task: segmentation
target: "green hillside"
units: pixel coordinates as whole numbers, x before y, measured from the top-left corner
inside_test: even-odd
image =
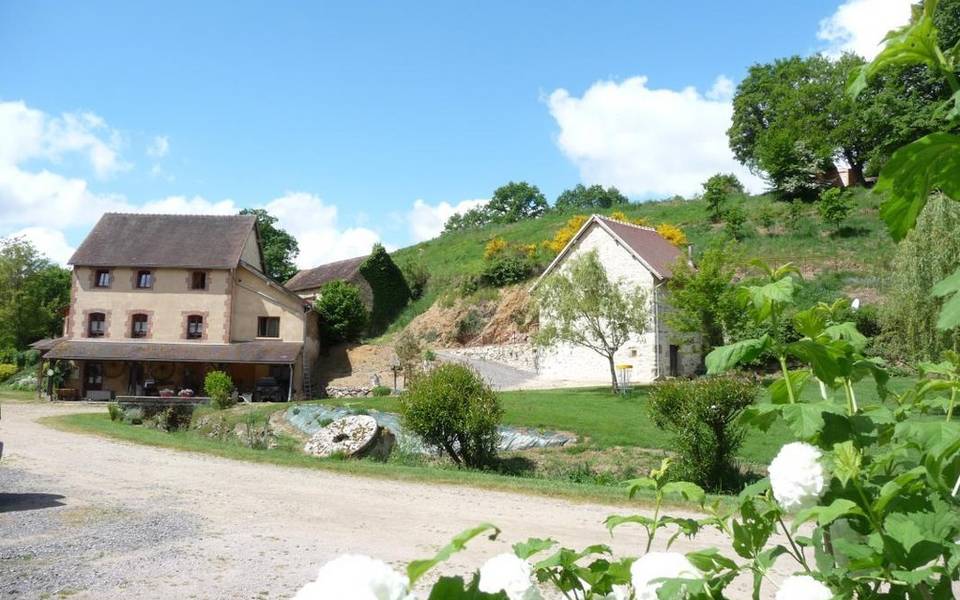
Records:
[[[819,289],[811,293],[828,295],[847,287],[875,290],[882,287],[882,277],[895,248],[879,219],[877,208],[880,198],[864,190],[857,190],[854,195],[856,207],[839,232],[834,232],[821,220],[815,204],[798,204],[791,215],[791,204],[774,200],[770,195],[745,197],[740,205],[747,216],[746,235],[739,245],[744,262],[757,258],[773,263],[794,262],[801,268],[810,287]],[[396,331],[426,309],[442,294],[453,289],[464,276],[482,271],[484,246],[492,238],[501,237],[509,243],[538,244],[550,238],[574,213],[549,212],[542,217],[509,224],[491,225],[474,230],[446,233],[437,238],[396,251],[393,255],[396,262],[418,261],[431,276],[424,296],[407,307],[389,330]],[[699,199],[687,200],[679,199],[624,205],[608,210],[604,214],[618,210],[633,218],[642,217],[652,225],[669,222],[682,228],[693,245],[695,255],[711,242],[730,238],[724,225],[711,223],[705,202]],[[551,257],[543,250],[541,262],[545,265]],[[763,224],[771,224],[769,231]]]

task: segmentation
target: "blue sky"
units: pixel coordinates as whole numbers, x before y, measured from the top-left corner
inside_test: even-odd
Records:
[[[723,133],[729,121],[729,95],[750,64],[784,56],[850,48],[867,54],[885,30],[905,16],[906,0],[822,0],[750,2],[635,2],[199,3],[0,3],[0,137],[0,236],[23,232],[57,260],[64,260],[104,209],[226,213],[247,205],[272,207],[301,240],[303,265],[363,253],[375,239],[396,247],[431,236],[450,212],[486,198],[500,183],[522,179],[538,185],[550,199],[578,182],[617,185],[636,200],[695,192],[705,173],[734,169]]]

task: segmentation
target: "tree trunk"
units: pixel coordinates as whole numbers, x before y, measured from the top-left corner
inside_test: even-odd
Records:
[[[612,381],[612,389],[613,393],[618,393],[619,388],[616,371],[614,363],[614,356],[611,354],[607,356],[611,375]]]

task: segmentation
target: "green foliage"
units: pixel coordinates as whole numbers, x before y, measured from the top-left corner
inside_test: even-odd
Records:
[[[115,403],[109,403],[107,406],[109,416],[111,421],[122,421],[124,417],[124,413],[122,409]]]
[[[432,568],[447,560],[455,554],[465,549],[468,542],[480,535],[487,534],[489,540],[495,540],[500,532],[499,528],[489,523],[485,523],[464,531],[455,536],[450,543],[439,550],[434,557],[427,559],[415,560],[407,565],[407,574],[411,587]]]
[[[538,344],[548,346],[564,342],[587,348],[607,358],[614,392],[618,387],[614,358],[616,351],[632,337],[642,335],[648,330],[650,318],[649,297],[641,286],[629,287],[609,278],[594,250],[570,260],[566,269],[554,272],[541,282],[534,293],[540,308],[540,329],[537,339]]]
[[[299,247],[296,238],[283,229],[277,226],[278,219],[267,213],[266,209],[242,209],[239,214],[244,215],[255,215],[257,222],[257,226],[263,257],[265,274],[277,282],[284,283],[295,275],[298,270],[293,260],[299,255]],[[305,214],[304,218],[308,218]]]
[[[714,222],[719,222],[724,214],[724,206],[728,200],[733,195],[738,194],[742,195],[744,191],[743,185],[733,173],[725,174],[719,173],[712,176],[705,182],[702,185],[704,191],[702,197],[707,204],[711,220]]]
[[[12,348],[22,352],[31,343],[42,338],[59,336],[63,323],[62,309],[70,303],[71,272],[52,263],[45,257],[28,241],[21,238],[7,238],[0,240],[0,348]]]
[[[738,261],[737,249],[733,244],[708,246],[694,269],[685,258],[681,257],[672,268],[673,276],[667,283],[672,310],[665,315],[667,320],[675,332],[701,336],[702,351],[705,355],[714,347],[724,344],[728,333],[740,318],[740,312],[735,297],[733,281]]]
[[[165,407],[156,417],[157,427],[165,431],[170,432],[188,428],[190,425],[194,408],[193,405],[185,404],[184,405],[170,406]]]
[[[205,377],[204,384],[204,390],[206,395],[211,399],[211,403],[215,408],[220,409],[228,408],[234,404],[232,394],[234,387],[232,380],[226,372],[222,371],[209,371]]]
[[[776,225],[781,212],[777,205],[769,204],[765,204],[758,209],[756,213],[756,222],[762,227],[767,230],[768,235],[771,229]]]
[[[408,389],[400,398],[400,409],[404,425],[422,438],[427,443],[441,449],[459,466],[478,468],[490,465],[495,458],[499,434],[497,429],[503,414],[498,398],[477,373],[462,364],[446,363],[411,381]]]
[[[707,489],[715,491],[735,491],[741,482],[741,476],[735,464],[735,457],[743,441],[744,430],[735,423],[742,411],[753,403],[758,391],[757,386],[744,380],[722,377],[716,377],[690,381],[679,380],[661,383],[654,387],[650,394],[650,409],[652,418],[658,427],[673,432],[678,462],[673,477],[693,482]]]
[[[144,420],[144,412],[142,408],[136,407],[132,407],[123,411],[123,419],[125,423],[132,425],[141,425]]]
[[[629,203],[629,199],[625,196],[615,187],[610,187],[606,189],[599,185],[593,185],[588,188],[582,184],[578,184],[574,188],[566,190],[557,197],[554,208],[559,211],[598,210],[608,209],[620,205]]]
[[[374,387],[371,391],[371,395],[375,397],[383,397],[390,396],[392,392],[391,388],[383,385],[379,385]]]
[[[430,273],[425,264],[422,249],[414,256],[408,257],[407,259],[399,263],[399,267],[410,291],[411,300],[416,300],[422,298],[430,279]]]
[[[737,204],[729,208],[725,214],[725,230],[732,240],[740,241],[746,238],[748,233],[747,228],[747,216],[741,205]]]
[[[825,189],[821,194],[818,204],[818,211],[823,221],[831,226],[835,231],[840,229],[841,226],[850,214],[853,208],[852,197],[848,191],[842,188],[834,188]]]
[[[0,363],[0,382],[6,381],[20,370],[15,364],[10,364]]]
[[[471,308],[456,322],[456,339],[461,343],[466,343],[479,334],[483,327],[484,323],[482,316],[479,312]]]
[[[383,332],[400,311],[407,305],[411,297],[411,291],[403,274],[393,261],[382,245],[377,242],[369,256],[360,267],[359,271],[369,284],[373,294],[373,308],[369,318],[369,332],[375,335]]]
[[[500,223],[510,223],[540,216],[545,212],[548,206],[545,197],[536,186],[523,182],[511,182],[495,190],[491,199],[483,208],[490,215],[493,222]]]
[[[481,275],[482,283],[497,288],[522,282],[530,278],[534,273],[538,265],[535,259],[521,251],[510,249],[485,259],[485,264]]]
[[[929,360],[938,356],[944,349],[960,349],[960,334],[957,330],[943,331],[937,329],[938,316],[944,304],[944,299],[932,295],[935,285],[952,273],[957,267],[960,254],[960,205],[938,195],[926,205],[914,228],[899,245],[890,272],[890,281],[886,299],[881,310],[882,344],[886,353],[898,359],[908,361]]]
[[[361,336],[367,326],[369,317],[359,289],[356,285],[340,280],[335,280],[325,283],[322,287],[314,303],[314,310],[318,313],[323,343],[329,345],[345,341],[355,341]]]

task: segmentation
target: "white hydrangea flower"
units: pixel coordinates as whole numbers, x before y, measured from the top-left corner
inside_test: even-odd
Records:
[[[774,497],[785,510],[794,511],[815,505],[825,486],[825,472],[820,462],[821,452],[811,445],[801,442],[794,442],[783,446],[768,468],[769,477]]]
[[[330,561],[320,568],[317,579],[303,587],[295,596],[293,600],[416,600],[409,592],[409,582],[407,577],[398,573],[384,562],[366,556],[347,554]]]
[[[649,552],[631,565],[631,578],[635,593],[636,600],[657,600],[657,593],[663,582],[650,583],[657,579],[671,578],[698,579],[702,577],[702,573],[682,554],[673,552]]]
[[[510,600],[541,600],[541,595],[533,580],[533,573],[531,565],[527,561],[509,553],[504,553],[491,558],[480,567],[479,591],[494,594],[501,591],[505,592]]]
[[[834,596],[832,591],[822,583],[811,577],[806,575],[791,576],[784,580],[775,596],[775,600],[831,600]]]

